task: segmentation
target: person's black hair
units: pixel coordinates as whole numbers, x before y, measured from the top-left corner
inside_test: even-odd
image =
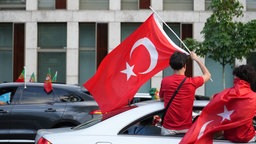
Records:
[[[256,73],[253,67],[249,65],[241,65],[239,66],[235,68],[234,67],[233,74],[233,75],[251,84],[255,82],[256,78]]]
[[[174,52],[170,58],[169,65],[170,65],[172,69],[176,70],[180,70],[183,66],[184,67],[187,62],[188,58],[188,56],[184,53],[182,53],[177,51],[175,52]]]

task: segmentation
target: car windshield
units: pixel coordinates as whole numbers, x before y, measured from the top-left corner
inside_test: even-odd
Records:
[[[115,110],[114,110],[110,112],[104,113],[106,114],[99,115],[89,121],[86,122],[79,125],[75,127],[72,128],[75,130],[77,130],[87,128],[92,126],[107,119],[119,114],[123,112],[134,108],[138,106],[133,105],[135,106],[128,106]]]

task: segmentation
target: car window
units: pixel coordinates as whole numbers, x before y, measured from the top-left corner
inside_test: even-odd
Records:
[[[103,121],[108,119],[125,111],[135,108],[137,106],[129,106],[125,107],[115,110],[105,113],[101,115],[99,115],[96,117],[95,117],[89,121],[81,124],[75,127],[72,128],[75,130],[84,129],[92,126]]]
[[[90,101],[94,100],[94,99],[90,92],[86,90],[82,89],[80,89],[80,93],[82,94],[84,99],[86,100],[84,101]]]
[[[122,130],[121,130],[120,134],[137,135],[154,135],[158,136],[161,135],[161,117],[163,112],[161,111],[159,111],[146,116],[132,123]]]
[[[0,101],[6,103],[6,104],[10,104],[15,93],[16,93],[17,87],[7,87],[9,88],[4,88],[0,89]]]
[[[56,88],[54,90],[54,94],[59,97],[60,102],[76,102],[83,101],[81,98],[72,92],[64,89],[60,89]]]
[[[52,92],[48,94],[45,92],[43,87],[33,87],[29,86],[26,88],[24,88],[23,93],[21,97],[20,102],[22,104],[28,104],[43,103],[47,103],[54,102],[53,96],[53,92]]]
[[[119,134],[137,135],[144,135],[157,136],[161,135],[161,120],[163,113],[163,111],[157,111],[159,112],[155,112],[137,120],[130,124],[125,128],[122,130],[121,130]],[[193,110],[193,122],[199,116],[200,112],[203,108],[204,107],[194,107]],[[185,134],[179,134],[175,136],[182,136]]]

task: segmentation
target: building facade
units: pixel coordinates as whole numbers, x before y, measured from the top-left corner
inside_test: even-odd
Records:
[[[172,29],[181,39],[192,37],[198,40],[203,40],[201,33],[207,18],[212,14],[207,8],[210,4],[210,0],[2,0],[0,3],[0,82],[8,81],[16,81],[24,66],[26,66],[26,81],[28,81],[31,74],[34,73],[38,82],[43,82],[48,71],[50,68],[52,76],[57,70],[58,74],[57,82],[82,85],[85,82],[95,73],[102,59],[119,44],[154,12],[149,8],[151,6]],[[221,66],[215,62],[208,58],[201,58],[211,72],[213,81],[206,84],[197,90],[197,95],[205,95],[209,96],[221,89]],[[138,92],[143,93],[148,93],[150,88],[160,88],[160,84],[163,77],[172,73],[170,67],[157,74],[148,81]],[[244,7],[244,16],[241,21],[246,22],[256,18],[256,0],[240,0]],[[187,75],[192,76],[201,74],[198,65],[192,62],[189,65]],[[170,30],[163,23],[163,28],[169,36],[176,44],[181,46],[180,42]],[[231,86],[233,77],[229,75],[226,79],[227,86]],[[251,58],[237,63],[247,63],[248,60],[256,66],[253,62],[255,58],[252,56]],[[226,69],[228,75],[231,71],[231,66]]]

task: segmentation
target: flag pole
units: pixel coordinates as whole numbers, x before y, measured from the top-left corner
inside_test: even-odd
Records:
[[[191,52],[188,48],[179,37],[172,29],[172,28],[169,27],[157,13],[150,5],[150,8],[157,16],[165,25],[176,37],[177,39],[178,37],[178,39],[183,45],[190,54]]]
[[[24,66],[24,88],[26,88],[26,66]]]
[[[178,39],[183,45],[190,54],[191,52],[188,48],[179,37],[172,29],[172,28],[169,27],[166,23],[157,13],[151,6],[149,6],[150,8],[154,13],[154,14],[158,15],[157,16],[165,25],[176,37],[177,39],[178,37]],[[212,82],[214,81],[210,78],[210,79]]]

